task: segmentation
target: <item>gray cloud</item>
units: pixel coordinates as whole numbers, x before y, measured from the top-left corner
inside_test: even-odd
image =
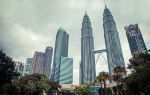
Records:
[[[103,13],[104,5],[103,0],[0,0],[0,49],[3,49],[8,55],[12,57],[17,61],[21,61],[25,62],[26,57],[32,57],[35,50],[40,51],[44,51],[46,46],[54,46],[55,42],[55,38],[57,31],[60,26],[64,28],[70,35],[69,46],[69,56],[74,58],[74,83],[78,83],[78,73],[80,57],[80,49],[81,45],[80,41],[81,37],[81,26],[84,13],[86,10],[90,18],[92,24],[93,32],[95,43],[95,49],[101,49],[105,48],[104,36],[103,29]],[[124,28],[124,26],[131,24],[139,23],[139,26],[143,35],[147,48],[150,48],[150,37],[149,39],[150,33],[150,12],[149,14],[150,6],[150,0],[110,0],[107,5],[111,11],[113,15],[117,25],[125,60],[126,63],[128,63],[128,60],[131,56]],[[108,72],[107,63],[103,61],[102,57],[98,62],[96,66],[97,70],[97,73],[104,70]],[[97,54],[96,57],[97,59]]]

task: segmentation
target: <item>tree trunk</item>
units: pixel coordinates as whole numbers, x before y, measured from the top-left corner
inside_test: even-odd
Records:
[[[104,80],[104,83],[105,95],[107,95],[107,93],[106,82]]]
[[[100,82],[101,86],[101,88],[100,92],[101,90],[100,94],[102,94],[102,87],[103,89],[102,85],[102,81]]]

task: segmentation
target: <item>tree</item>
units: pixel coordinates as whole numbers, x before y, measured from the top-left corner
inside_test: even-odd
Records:
[[[48,79],[45,75],[39,74],[31,74],[33,75],[28,75],[21,77],[18,81],[17,83],[16,81],[16,88],[17,94],[15,95],[42,95],[43,93],[43,91],[48,92],[48,91],[50,88],[51,87],[50,84],[47,83]]]
[[[130,64],[133,66],[131,66],[134,70],[125,81],[125,85],[126,89],[125,88],[126,95],[149,95],[150,91],[150,55],[149,53],[143,54],[142,53],[140,54],[134,55],[130,60]]]
[[[113,71],[113,79],[116,83],[117,82],[118,85],[120,85],[124,79],[126,74],[126,70],[125,67],[118,66],[114,68]]]
[[[97,77],[97,79],[101,85],[101,90],[103,88],[102,85],[103,84],[104,84],[105,94],[107,95],[106,83],[106,79],[107,81],[109,78],[109,74],[103,71],[102,73],[101,71]],[[101,92],[102,94],[102,91]]]
[[[123,88],[124,90],[123,86],[123,82],[125,78],[126,74],[126,70],[125,67],[118,66],[114,68],[113,71],[113,76],[112,74],[113,79],[117,84],[116,88],[115,86],[114,88],[114,92],[116,92],[116,94],[119,94],[120,95],[120,94],[123,95],[124,95],[124,91]],[[115,90],[115,89],[116,89],[117,90]]]
[[[133,69],[135,71],[140,68],[141,68],[147,64],[149,64],[150,62],[150,54],[149,53],[143,54],[145,53],[141,53],[139,54],[135,54],[130,60],[129,58],[130,65],[128,67],[129,69]]]
[[[61,88],[61,87],[58,82],[53,81],[49,80],[46,82],[52,87],[48,90],[47,94],[50,95],[51,95],[52,91],[57,91],[58,93],[58,89]]]
[[[90,89],[90,86],[88,85],[82,85],[78,87],[76,87],[75,93],[76,91],[77,95],[93,95]]]
[[[17,78],[19,75],[19,73],[17,73],[13,70],[15,69],[14,61],[11,60],[13,59],[7,56],[6,56],[5,52],[4,54],[2,50],[0,50],[0,94],[2,90],[3,92],[4,90],[2,89],[6,87],[6,85],[10,85],[11,84],[13,79]]]

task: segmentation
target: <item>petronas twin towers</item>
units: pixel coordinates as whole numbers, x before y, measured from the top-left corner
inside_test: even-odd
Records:
[[[94,43],[92,29],[90,20],[87,14],[85,13],[82,24],[82,27],[81,32],[82,30],[81,36],[82,34],[81,41],[81,60],[82,68],[81,68],[84,74],[82,74],[82,78],[83,77],[81,81],[84,83],[89,83],[93,82],[96,76],[95,62],[95,58],[93,53],[94,49]]]
[[[88,15],[85,13],[82,24],[81,35],[81,56],[80,73],[80,83],[83,84],[90,84],[95,80],[96,76],[95,62],[94,49],[94,42],[92,30],[91,23]],[[123,57],[122,50],[119,37],[116,26],[115,22],[111,13],[109,9],[105,6],[103,17],[103,22],[104,34],[106,47],[107,57],[108,63],[109,73],[112,74],[113,68],[117,66],[120,66],[125,67],[125,65]]]
[[[108,63],[109,73],[112,74],[113,69],[117,66],[125,67],[125,65],[123,55],[121,46],[120,41],[120,40],[116,26],[116,24],[110,11],[107,7],[105,7],[103,17],[103,23],[104,33],[105,41],[107,52],[107,57]]]

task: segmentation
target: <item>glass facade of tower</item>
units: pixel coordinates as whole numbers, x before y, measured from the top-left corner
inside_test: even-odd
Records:
[[[126,33],[126,34],[130,48],[131,53],[132,55],[140,53],[144,53],[147,52],[147,49],[144,41],[140,30],[138,26],[138,24],[134,24],[136,25],[130,25],[125,27]]]
[[[53,48],[51,47],[47,47],[45,51],[45,60],[44,71],[44,75],[45,75],[49,78],[50,78],[51,72],[51,64],[52,60]]]
[[[73,59],[71,58],[65,57],[61,57],[61,61],[60,70],[60,74],[59,83],[62,84],[72,84],[73,80]]]
[[[25,73],[28,74],[31,72],[32,68],[33,58],[27,58],[26,61],[25,69]]]
[[[125,67],[125,65],[123,55],[121,46],[120,41],[120,40],[116,26],[116,24],[110,11],[107,7],[105,7],[103,17],[103,22],[104,34],[106,47],[107,51],[107,55],[108,63],[109,73],[112,74],[112,72],[114,68],[114,67],[118,66]]]
[[[61,68],[61,64],[64,64],[60,62],[62,61],[61,58],[62,57],[68,57],[68,48],[69,34],[65,32],[65,30],[61,28],[60,28],[57,33],[56,37],[55,46],[54,59],[53,63],[52,74],[51,79],[55,81],[59,82],[61,76],[60,75],[61,71],[62,72],[60,68]],[[70,73],[72,73],[71,71]]]
[[[95,61],[95,57],[93,53],[94,49],[94,45],[93,36],[91,24],[89,17],[86,13],[85,13],[82,24],[81,35],[81,59],[82,69],[84,73],[85,74],[82,74],[83,83],[90,84],[93,82],[96,77]]]
[[[80,62],[79,75],[79,84],[83,84],[83,73],[84,75],[83,70],[83,64]]]

